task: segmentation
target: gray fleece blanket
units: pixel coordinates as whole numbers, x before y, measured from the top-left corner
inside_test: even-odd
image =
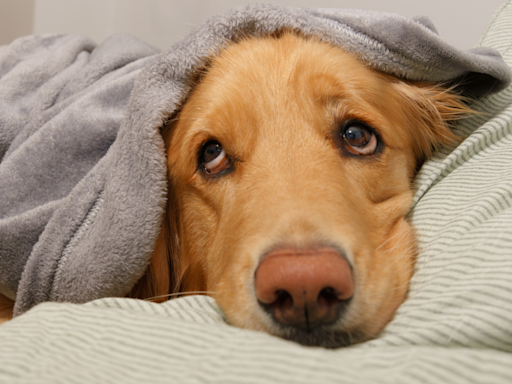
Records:
[[[19,315],[43,301],[66,301],[79,303],[107,296],[126,295],[144,272],[152,252],[159,230],[167,195],[165,149],[158,129],[179,108],[190,90],[188,79],[195,69],[230,42],[246,35],[264,35],[286,28],[327,41],[357,55],[362,61],[377,69],[406,79],[437,81],[461,84],[463,91],[475,97],[504,89],[511,81],[511,71],[494,49],[478,48],[463,52],[443,42],[428,18],[408,19],[397,15],[367,11],[332,9],[307,9],[262,5],[239,8],[212,18],[163,54],[130,36],[117,35],[97,46],[89,39],[72,35],[47,35],[26,37],[0,48],[0,293],[16,301],[15,314]]]

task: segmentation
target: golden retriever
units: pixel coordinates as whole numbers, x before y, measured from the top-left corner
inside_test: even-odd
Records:
[[[375,337],[392,318],[397,308],[405,299],[417,252],[414,232],[405,217],[411,206],[413,194],[412,182],[419,167],[439,146],[454,142],[456,138],[449,128],[450,123],[468,112],[460,96],[438,85],[408,82],[374,70],[338,47],[290,32],[283,32],[271,36],[246,38],[231,44],[191,78],[193,88],[182,109],[161,129],[168,155],[169,191],[167,209],[151,262],[144,277],[137,284],[129,296],[148,298],[176,293],[199,292],[213,296],[233,326],[263,331],[306,345],[340,347]]]
[[[405,299],[416,256],[415,234],[405,217],[412,203],[412,184],[416,171],[438,146],[453,143],[456,139],[448,124],[468,112],[459,95],[434,84],[407,82],[372,69],[338,47],[293,33],[286,32],[273,36],[244,39],[227,47],[195,76],[192,91],[182,109],[162,130],[168,156],[169,195],[166,216],[150,267],[133,292],[134,297],[148,297],[180,292],[205,292],[215,298],[231,324],[244,328],[260,330],[307,345],[338,347],[373,338],[391,320],[396,309]]]

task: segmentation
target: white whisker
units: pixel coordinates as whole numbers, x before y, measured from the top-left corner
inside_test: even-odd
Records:
[[[216,292],[212,291],[190,291],[186,292],[179,292],[156,296],[144,299],[146,301],[156,300],[157,299],[169,297],[178,297],[184,295],[206,294],[216,294]]]

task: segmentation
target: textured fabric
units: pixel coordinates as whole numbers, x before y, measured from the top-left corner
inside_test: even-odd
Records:
[[[125,295],[142,275],[150,258],[160,227],[167,191],[165,158],[162,139],[157,130],[179,107],[190,90],[188,79],[193,70],[229,42],[245,35],[264,35],[284,29],[292,29],[342,47],[373,67],[411,80],[462,81],[465,91],[475,95],[499,91],[511,81],[511,70],[492,48],[479,48],[463,52],[448,45],[436,34],[431,22],[425,18],[411,19],[379,12],[332,9],[306,9],[261,5],[240,8],[214,17],[165,53],[157,55],[154,49],[127,36],[116,36],[97,47],[82,37],[52,35],[25,38],[0,49],[0,265],[0,293],[16,300],[15,316],[44,301],[66,301],[78,303],[102,297]]]
[[[0,293],[17,300],[17,308],[26,309],[36,303],[47,300],[83,302],[108,295],[124,295],[143,273],[147,256],[153,247],[163,210],[166,189],[164,150],[157,127],[152,132],[135,130],[128,134],[118,133],[135,80],[157,51],[127,35],[114,36],[97,47],[88,39],[70,35],[46,35],[23,38],[0,50]],[[130,162],[122,159],[130,155]]]
[[[169,301],[161,305],[130,299],[103,299],[83,305],[50,303],[44,303],[12,321],[0,326],[0,383],[174,383],[237,383],[388,383],[393,384],[438,383],[512,383],[511,354],[496,350],[472,348],[448,348],[431,344],[371,347],[366,345],[334,350],[301,346],[263,333],[239,329],[225,324],[213,299],[201,295]]]

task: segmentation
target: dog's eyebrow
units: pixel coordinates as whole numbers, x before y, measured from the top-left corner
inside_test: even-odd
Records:
[[[241,155],[239,154],[234,154],[236,155],[231,155],[230,157],[233,162],[238,163],[244,163],[245,161]]]

